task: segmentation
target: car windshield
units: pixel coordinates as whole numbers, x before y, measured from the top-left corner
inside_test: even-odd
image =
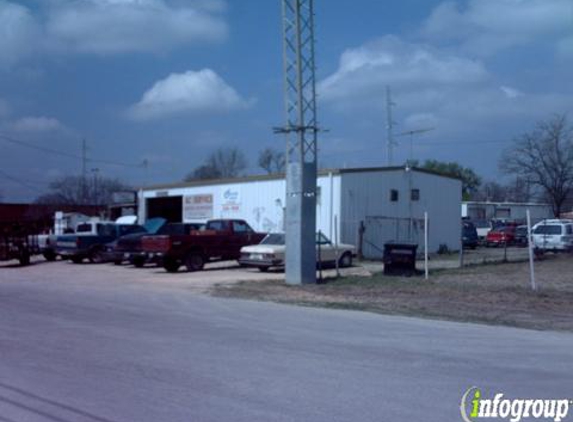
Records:
[[[516,234],[521,235],[527,235],[527,226],[521,226],[516,228]]]
[[[464,225],[463,230],[463,234],[467,236],[468,235],[472,235],[476,233],[476,230],[474,226],[470,225]]]
[[[120,225],[119,228],[119,232],[120,236],[127,235],[127,234],[144,233],[146,232],[145,228],[139,225]]]
[[[323,234],[321,233],[317,233],[316,238],[316,243],[319,244],[323,245],[325,244],[329,244],[331,243],[329,239]]]
[[[271,233],[266,236],[260,243],[260,244],[267,245],[284,245],[285,243],[285,235],[281,233]]]
[[[558,225],[540,225],[535,229],[534,234],[559,235],[562,233],[562,226]]]
[[[490,228],[491,226],[489,222],[484,220],[480,221],[474,221],[473,224],[474,224],[476,228]]]
[[[166,224],[167,220],[163,218],[154,218],[150,219],[145,223],[143,227],[147,233],[151,234],[155,234]]]
[[[515,232],[515,227],[509,226],[507,227],[499,227],[494,230],[494,231],[502,233],[513,232]]]
[[[281,233],[269,233],[259,244],[266,245],[285,245],[285,234]],[[321,233],[316,233],[316,243],[322,245],[331,243],[329,239],[325,235]]]

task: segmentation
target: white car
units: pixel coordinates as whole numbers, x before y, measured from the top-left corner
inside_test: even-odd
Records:
[[[492,230],[492,225],[490,221],[484,220],[474,220],[476,221],[471,221],[474,225],[476,228],[477,233],[479,240],[483,242],[486,238],[488,233]]]
[[[272,267],[284,267],[285,263],[285,235],[282,233],[270,233],[257,245],[246,246],[241,249],[241,256],[238,262],[244,266],[256,267],[261,271],[265,272]],[[335,264],[337,260],[340,267],[350,267],[352,264],[352,260],[356,253],[355,245],[343,244],[334,245],[327,237],[320,233],[316,237],[317,243],[317,262],[319,262],[319,254],[321,264]]]
[[[552,220],[544,220],[536,224],[532,229],[532,238],[534,246],[536,249],[544,251],[569,251],[573,250],[573,220],[564,220],[554,219]]]

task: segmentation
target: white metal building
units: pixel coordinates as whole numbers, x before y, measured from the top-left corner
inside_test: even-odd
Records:
[[[402,167],[381,168],[337,169],[320,171],[317,183],[317,228],[333,240],[359,245],[361,239],[365,257],[377,258],[381,256],[384,243],[388,241],[413,241],[423,245],[423,216],[426,211],[429,216],[429,251],[436,251],[442,244],[453,250],[459,249],[460,237],[461,180],[417,169],[406,169]],[[211,218],[243,218],[256,230],[265,232],[282,231],[284,226],[286,184],[283,176],[270,175],[246,177],[228,180],[201,181],[149,187],[140,190],[138,213],[141,222],[153,217],[163,216],[171,221],[202,222]]]

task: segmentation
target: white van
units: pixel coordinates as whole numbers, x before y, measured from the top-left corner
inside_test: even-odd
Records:
[[[544,220],[536,224],[532,229],[532,238],[535,248],[544,251],[573,251],[573,220],[563,220],[555,219],[553,220]]]

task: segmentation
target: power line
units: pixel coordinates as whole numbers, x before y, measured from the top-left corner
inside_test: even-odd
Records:
[[[443,146],[456,145],[465,147],[472,146],[480,146],[483,144],[508,144],[514,142],[511,140],[482,140],[475,142],[444,141],[425,141],[423,145],[434,146]],[[321,152],[321,156],[330,156],[339,154],[343,155],[348,154],[367,153],[371,151],[370,146],[365,146],[364,148],[358,149],[348,149],[343,151]]]
[[[43,192],[42,190],[36,187],[30,185],[22,180],[16,178],[8,174],[2,170],[0,168],[0,175],[1,175],[5,178],[22,186],[25,187],[30,190],[41,193]]]
[[[88,162],[97,163],[115,166],[131,168],[140,168],[143,166],[138,164],[139,165],[118,162],[110,160],[89,158],[85,157],[82,151],[82,156],[67,152],[49,148],[30,143],[25,141],[19,140],[9,136],[0,133],[0,139],[6,142],[22,146],[55,155],[57,155],[76,160],[80,160]]]

